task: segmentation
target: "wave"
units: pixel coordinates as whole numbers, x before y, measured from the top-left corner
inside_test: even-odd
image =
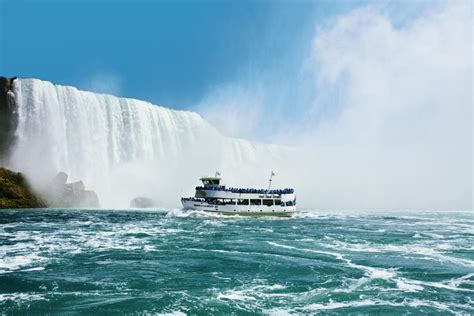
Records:
[[[398,273],[393,269],[388,269],[372,267],[354,263],[352,260],[348,259],[341,253],[318,250],[303,248],[299,248],[291,246],[284,245],[271,241],[267,243],[274,246],[297,251],[310,252],[310,253],[328,255],[333,257],[343,262],[344,266],[348,267],[362,271],[367,278],[367,280],[376,279],[393,280]],[[364,279],[362,283],[366,283]]]
[[[0,304],[4,304],[8,302],[11,302],[17,305],[21,305],[23,304],[33,302],[31,301],[47,300],[46,296],[44,294],[24,293],[20,292],[22,293],[0,293]]]
[[[474,290],[459,287],[460,285],[467,284],[472,285],[474,282],[470,279],[474,276],[473,272],[462,277],[442,282],[434,282],[409,279],[400,275],[397,268],[391,268],[389,269],[363,265],[354,262],[341,253],[322,250],[317,250],[305,248],[300,248],[293,246],[285,245],[269,241],[267,243],[273,246],[295,251],[307,252],[317,254],[328,255],[340,260],[343,265],[364,272],[365,278],[361,278],[353,282],[352,286],[341,289],[336,289],[335,292],[352,292],[364,284],[375,279],[380,279],[392,282],[395,282],[398,289],[406,292],[418,292],[424,290],[424,287],[429,287],[465,292],[474,292]],[[456,258],[452,258],[448,257],[445,261],[450,262],[455,262],[459,264],[471,266],[473,262],[467,259],[463,260]]]
[[[13,254],[9,253],[7,256],[7,254],[3,255],[0,261],[0,274],[2,274],[20,271],[33,271],[38,270],[44,268],[37,265],[43,264],[49,260],[45,257],[40,256],[36,253],[20,254]],[[31,267],[28,269],[21,270],[26,267]],[[35,266],[32,269],[31,266]]]
[[[360,307],[365,307],[376,306],[380,308],[384,306],[397,307],[431,307],[441,311],[452,312],[449,304],[445,304],[434,301],[425,301],[417,299],[405,299],[402,303],[397,303],[389,301],[367,299],[358,301],[344,302],[336,302],[330,299],[328,303],[316,303],[310,304],[304,307],[303,310],[308,311],[333,310],[345,308]]]

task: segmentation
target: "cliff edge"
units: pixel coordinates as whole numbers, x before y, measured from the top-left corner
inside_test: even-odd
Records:
[[[13,95],[11,91],[13,84],[13,82],[17,77],[11,78],[0,77],[0,164],[7,160],[9,150],[11,146],[14,142],[14,132],[16,128],[17,121],[15,113],[15,108],[14,104]]]
[[[26,180],[21,173],[17,173],[0,167],[0,209],[11,208],[37,208],[46,207],[46,204],[32,192]]]

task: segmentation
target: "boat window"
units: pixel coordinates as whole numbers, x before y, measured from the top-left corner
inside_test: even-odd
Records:
[[[251,199],[250,202],[251,205],[261,205],[261,200],[259,199]]]
[[[263,205],[269,206],[273,206],[273,200],[269,199],[264,199],[263,201]]]
[[[247,199],[238,199],[238,200],[237,204],[240,205],[249,205],[249,200]]]
[[[280,199],[276,199],[275,201],[275,205],[281,205],[281,200]]]
[[[223,203],[226,205],[233,204],[235,204],[235,200],[233,199],[223,199]]]

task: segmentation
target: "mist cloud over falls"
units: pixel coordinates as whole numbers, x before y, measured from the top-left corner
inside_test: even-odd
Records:
[[[272,142],[283,142],[299,148],[300,153],[287,163],[284,182],[295,183],[302,203],[323,208],[400,208],[473,209],[473,161],[472,58],[473,28],[472,5],[467,1],[437,3],[401,25],[396,25],[389,11],[381,7],[363,7],[344,14],[317,28],[304,49],[308,51],[308,57],[300,61],[301,69],[294,77],[278,78],[271,69],[254,72],[268,74],[240,80],[217,88],[196,107],[201,113],[222,128],[224,133],[245,136],[259,134],[259,128],[268,131],[267,139]],[[259,115],[247,115],[248,111],[235,110],[241,104],[254,104],[250,111]],[[289,90],[302,92],[288,100]],[[286,106],[278,107],[278,99],[283,99]],[[249,87],[247,94],[242,94],[242,87]]]

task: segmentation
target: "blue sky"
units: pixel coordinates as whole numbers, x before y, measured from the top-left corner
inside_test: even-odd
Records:
[[[341,1],[336,4],[331,1],[42,1],[1,0],[0,75],[7,76],[34,77],[86,89],[109,90],[89,84],[94,78],[115,80],[110,92],[124,96],[142,99],[175,108],[188,108],[200,100],[214,87],[223,83],[247,76],[253,78],[256,74],[278,72],[291,77],[296,68],[293,62],[306,53],[302,47],[303,42],[309,37],[317,24],[362,4],[360,1]]]

